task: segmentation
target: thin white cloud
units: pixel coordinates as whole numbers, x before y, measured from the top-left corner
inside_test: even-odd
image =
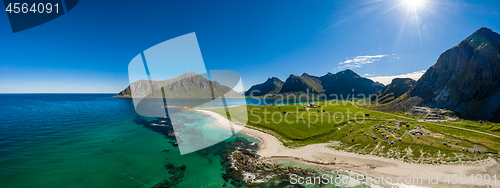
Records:
[[[387,76],[383,76],[367,77],[372,80],[377,81],[385,85],[387,85],[391,83],[392,79],[397,78],[410,78],[416,80],[418,80],[426,71],[427,70],[423,70],[419,71],[415,71],[415,72],[398,75]]]
[[[337,69],[349,69],[358,68],[365,64],[369,64],[379,60],[384,57],[386,57],[389,55],[377,55],[369,56],[371,55],[367,55],[363,56],[357,56],[351,59],[347,59],[346,61],[338,63],[339,67],[338,65]]]

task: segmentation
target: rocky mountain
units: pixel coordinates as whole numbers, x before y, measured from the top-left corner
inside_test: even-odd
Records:
[[[250,89],[245,92],[245,96],[250,96],[251,94],[254,96],[263,96],[267,94],[269,94],[273,95],[279,93],[284,83],[283,81],[278,78],[274,77],[272,77],[263,83],[252,86]]]
[[[324,91],[321,85],[321,81],[317,77],[309,75],[305,73],[301,76],[291,75],[288,77],[279,93],[282,94],[299,94],[306,93],[308,89],[310,93],[321,94],[319,93],[324,93]]]
[[[380,90],[384,87],[382,84],[360,76],[356,73],[349,69],[333,74],[329,73],[323,76],[318,79],[322,82],[322,86],[325,91],[325,94],[329,96],[333,94],[341,95],[341,93],[344,97],[348,94],[363,94],[367,95],[369,94],[373,94]]]
[[[435,65],[429,68],[425,73],[418,81],[410,93],[412,97],[419,97],[423,100],[421,104],[437,107],[442,107],[457,111],[465,118],[500,121],[500,35],[487,28],[481,28],[454,47],[441,54]]]
[[[381,104],[385,104],[391,102],[405,94],[411,90],[414,86],[417,81],[414,80],[410,78],[394,78],[389,85],[386,86],[381,90],[377,92],[378,98],[378,103]],[[374,99],[372,98],[372,100],[376,100]]]
[[[290,95],[291,94],[300,95],[308,92],[311,94],[325,94],[328,96],[335,94],[339,95],[343,95],[344,98],[347,98],[347,95],[351,96],[353,94],[372,94],[383,88],[383,85],[377,82],[374,82],[371,80],[360,76],[351,70],[347,69],[347,70],[339,72],[335,74],[329,73],[323,76],[318,77],[310,75],[305,73],[300,76],[294,75],[290,75],[283,84],[278,94]],[[249,91],[250,91],[255,87],[259,85],[257,85],[252,87]]]
[[[122,97],[126,98],[137,97],[160,98],[163,97],[161,89],[163,86],[166,98],[212,98],[212,89],[210,84],[212,84],[214,97],[218,97],[225,93],[227,97],[231,96],[234,97],[241,96],[229,87],[222,85],[215,81],[211,82],[203,76],[193,72],[189,72],[181,75],[176,78],[158,81],[140,80],[132,83],[125,89],[116,95],[115,97]]]

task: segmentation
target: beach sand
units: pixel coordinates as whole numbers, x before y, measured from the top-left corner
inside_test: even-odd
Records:
[[[400,181],[404,181],[405,177],[421,177],[423,181],[419,184],[414,182],[409,184],[425,187],[474,187],[468,180],[471,175],[482,174],[482,175],[489,174],[491,178],[490,184],[487,184],[493,187],[500,187],[500,165],[498,161],[491,157],[477,164],[471,165],[444,165],[414,164],[392,159],[369,155],[364,155],[339,151],[327,146],[332,143],[313,144],[296,148],[288,148],[283,145],[282,142],[272,135],[247,127],[233,123],[224,117],[214,112],[203,110],[197,110],[213,117],[216,121],[218,125],[228,128],[231,126],[236,130],[257,138],[261,141],[260,148],[257,153],[266,160],[281,159],[287,159],[299,161],[308,164],[322,166],[327,168],[348,170],[374,178],[377,177],[387,179],[388,176],[395,182],[401,177]],[[449,181],[452,181],[452,174],[459,174],[454,176],[459,180],[462,174],[466,175],[467,183],[454,185],[445,183],[445,179],[449,174]],[[438,176],[438,184],[429,184],[429,180]],[[492,176],[498,173],[496,183]],[[479,185],[485,186],[484,182]]]

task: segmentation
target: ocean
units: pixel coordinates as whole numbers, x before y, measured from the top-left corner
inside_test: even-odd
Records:
[[[226,158],[229,151],[234,151],[235,147],[249,146],[258,139],[238,133],[236,137],[231,137],[220,143],[202,150],[184,155],[180,155],[179,148],[174,146],[175,139],[158,130],[157,127],[147,126],[158,119],[141,117],[135,111],[131,99],[113,98],[113,94],[0,94],[0,187],[40,187],[152,187],[167,180],[169,184],[181,187],[233,187],[225,171],[226,164],[222,159]],[[196,112],[179,112],[176,116],[177,122],[204,126],[206,125],[215,126],[214,120]],[[248,104],[259,104],[258,99],[247,99]],[[239,105],[234,101],[228,99],[228,106]]]

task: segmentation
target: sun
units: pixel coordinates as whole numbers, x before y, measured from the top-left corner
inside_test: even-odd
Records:
[[[407,5],[412,8],[414,8],[423,7],[425,4],[425,0],[403,0],[403,3]]]

